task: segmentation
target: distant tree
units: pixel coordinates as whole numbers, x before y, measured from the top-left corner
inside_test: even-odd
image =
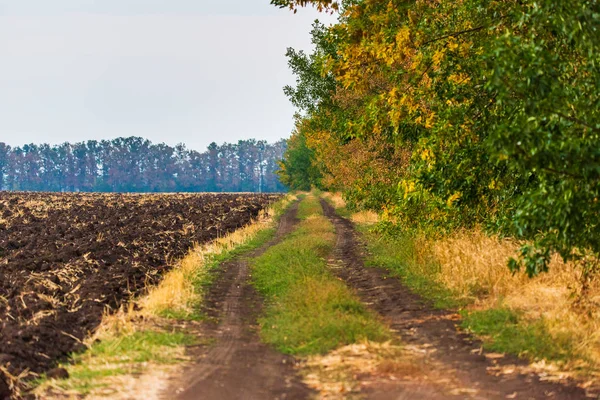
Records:
[[[0,190],[2,190],[6,187],[4,186],[5,182],[5,174],[6,174],[9,161],[9,156],[11,152],[11,148],[7,144],[0,142]]]
[[[242,140],[235,144],[225,143],[221,145],[212,142],[205,153],[189,150],[182,144],[172,147],[163,143],[155,144],[138,136],[111,140],[81,142],[73,144],[65,143],[57,146],[28,144],[21,147],[12,148],[0,142],[0,190],[86,191],[109,192],[167,192],[180,191],[193,192],[216,191],[230,192],[237,191],[267,191],[272,192],[285,190],[275,173],[285,148],[285,140],[271,145],[263,141]]]
[[[283,159],[280,163],[280,170],[276,173],[279,175],[281,182],[295,190],[310,190],[312,186],[320,187],[321,175],[320,170],[314,166],[314,151],[307,146],[306,139],[301,130],[297,130],[293,136],[288,140],[288,149]]]
[[[216,191],[218,190],[217,186],[219,181],[218,167],[220,150],[218,146],[214,141],[208,147],[208,168],[209,184],[208,191]]]

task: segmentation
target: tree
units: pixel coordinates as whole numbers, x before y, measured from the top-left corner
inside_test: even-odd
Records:
[[[5,174],[7,173],[7,169],[9,161],[9,156],[11,152],[11,148],[7,144],[0,142],[0,190],[5,190]]]
[[[305,145],[311,152],[311,165],[322,173],[322,185],[344,189],[351,205],[387,210],[402,227],[437,232],[479,224],[533,243],[522,248],[522,257],[510,263],[513,268],[524,267],[531,276],[546,270],[552,252],[558,252],[563,258],[583,261],[600,254],[600,89],[600,8],[597,0],[559,1],[488,2],[472,0],[458,2],[357,1],[344,1],[338,24],[314,33],[316,50],[310,55],[289,50],[290,66],[298,78],[296,87],[284,89],[294,103],[302,112],[302,140],[297,132],[284,160],[282,177],[288,184],[305,186],[305,174],[294,174],[295,170],[305,170],[306,158],[295,154]],[[275,0],[271,3],[285,7],[333,5],[330,1]]]
[[[297,7],[303,7],[312,4],[316,6],[320,11],[325,10],[337,10],[339,7],[339,2],[334,0],[271,0],[271,4],[275,5],[281,8],[289,8],[295,11]]]
[[[314,164],[314,151],[309,148],[306,143],[306,138],[299,129],[288,141],[288,148],[283,160],[280,163],[280,169],[277,173],[280,178],[281,182],[289,187],[293,190],[310,190],[312,186],[320,187],[321,174],[319,170]]]

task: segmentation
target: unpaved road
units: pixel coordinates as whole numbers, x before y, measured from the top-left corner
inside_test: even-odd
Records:
[[[581,399],[598,397],[585,391],[570,381],[555,383],[540,380],[539,376],[532,373],[519,373],[519,366],[527,366],[526,362],[512,356],[498,357],[481,351],[481,343],[457,328],[458,316],[453,312],[434,309],[408,290],[397,278],[391,277],[387,271],[376,268],[365,268],[360,252],[362,248],[351,222],[337,215],[333,207],[325,201],[321,200],[325,214],[335,226],[337,241],[334,256],[339,267],[333,269],[335,273],[357,292],[361,300],[382,316],[404,344],[422,349],[425,357],[435,371],[437,377],[446,376],[451,384],[430,386],[426,385],[408,387],[401,381],[379,385],[370,385],[366,394],[369,399],[446,398],[497,399]]]
[[[184,372],[183,376],[172,382],[169,390],[163,394],[163,399],[196,400],[229,400],[306,399],[313,393],[300,381],[295,372],[293,358],[281,354],[259,341],[257,319],[261,310],[261,299],[249,282],[250,276],[248,263],[246,258],[259,256],[293,230],[296,224],[297,202],[281,218],[275,238],[260,248],[241,257],[237,257],[221,266],[222,273],[210,290],[206,299],[206,312],[218,322],[209,322],[204,325],[200,334],[205,341],[208,337],[213,343],[205,347],[192,348],[189,353],[197,361]]]
[[[572,399],[599,398],[578,387],[574,381],[549,382],[532,372],[522,370],[528,363],[515,357],[489,354],[481,351],[481,343],[457,328],[458,316],[453,312],[434,309],[407,289],[398,279],[389,276],[389,272],[375,268],[365,268],[362,255],[363,247],[351,222],[337,215],[332,206],[321,201],[325,214],[334,224],[337,237],[336,247],[330,261],[333,272],[355,290],[362,301],[381,316],[407,348],[418,349],[407,359],[419,366],[413,370],[397,371],[395,379],[387,379],[381,376],[354,377],[361,381],[361,397],[378,400],[423,399]],[[171,382],[170,389],[163,394],[163,399],[194,400],[221,400],[242,399],[255,400],[319,398],[317,394],[304,385],[298,375],[293,358],[281,354],[259,341],[257,321],[262,307],[261,299],[251,285],[248,258],[256,257],[281,240],[296,227],[297,202],[281,219],[275,238],[260,248],[242,257],[238,257],[221,265],[221,275],[210,290],[206,300],[206,310],[214,322],[204,322],[198,333],[203,340],[209,339],[212,343],[206,346],[191,347],[189,352],[195,362]]]

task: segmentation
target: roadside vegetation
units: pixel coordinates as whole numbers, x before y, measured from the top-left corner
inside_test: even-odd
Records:
[[[127,398],[128,394],[142,395],[152,397],[164,389],[162,377],[179,369],[182,363],[189,361],[185,354],[185,346],[193,344],[204,344],[193,333],[193,325],[205,317],[201,310],[204,294],[215,278],[215,272],[219,264],[262,245],[272,237],[279,217],[295,198],[290,195],[271,206],[252,223],[232,233],[206,244],[197,246],[178,262],[176,268],[166,274],[160,284],[147,290],[147,295],[141,297],[116,313],[106,315],[96,333],[85,341],[87,351],[72,355],[70,362],[60,365],[59,369],[67,372],[59,379],[43,376],[32,383],[36,393],[44,398],[87,395],[109,396],[113,398]]]
[[[26,382],[51,369],[69,354],[86,348],[81,342],[100,327],[106,309],[116,312],[120,307],[145,294],[148,289],[160,283],[167,273],[175,269],[177,262],[198,244],[205,244],[252,222],[265,207],[280,199],[282,195],[262,194],[123,194],[0,192],[0,384],[0,398],[19,388],[18,382]],[[185,271],[186,265],[178,268]]]
[[[333,274],[332,269],[336,262],[333,252],[336,240],[333,224],[325,217],[319,201],[320,191],[315,190],[303,197],[298,209],[299,224],[296,230],[252,262],[253,283],[265,298],[265,307],[259,320],[261,339],[282,352],[296,356],[300,362],[300,373],[305,384],[317,392],[320,399],[360,399],[366,377],[382,376],[393,379],[419,376],[422,381],[430,379],[423,371],[422,360],[405,351],[402,345],[393,339],[393,334],[377,314],[362,303],[355,292]]]
[[[581,304],[581,272],[571,263],[565,263],[558,257],[553,257],[549,273],[532,278],[522,274],[513,274],[506,266],[506,262],[517,253],[520,244],[510,239],[490,236],[476,230],[455,233],[440,239],[433,239],[424,235],[404,234],[392,234],[378,227],[386,222],[371,212],[353,212],[347,209],[340,195],[327,193],[323,196],[334,205],[340,213],[352,219],[368,247],[367,265],[385,268],[398,277],[413,291],[438,308],[457,310],[462,316],[461,326],[484,340],[484,348],[492,351],[519,355],[537,363],[540,368],[568,370],[580,376],[595,379],[600,376],[600,313],[591,309],[589,304]],[[600,283],[586,287],[586,298],[600,299]]]
[[[600,113],[600,22],[597,1],[423,1],[272,0],[272,4],[293,9],[309,5],[339,12],[338,22],[329,27],[315,22],[312,32],[314,48],[310,53],[288,49],[289,64],[298,79],[284,90],[300,113],[279,173],[283,182],[294,188],[313,186],[325,191],[341,192],[353,219],[363,224],[376,220],[372,230],[364,233],[372,254],[370,264],[385,266],[438,307],[461,309],[464,327],[483,337],[490,348],[561,363],[563,368],[594,375],[600,366]]]
[[[507,265],[533,276],[547,271],[555,254],[578,263],[588,277],[600,271],[600,201],[600,117],[598,81],[600,77],[600,22],[595,1],[558,2],[549,0],[533,2],[444,1],[440,2],[293,0],[271,0],[276,5],[293,7],[314,4],[324,7],[341,7],[338,22],[329,27],[316,22],[312,31],[314,49],[310,54],[292,49],[288,51],[289,65],[297,77],[296,85],[283,89],[301,113],[280,170],[281,180],[293,188],[310,185],[325,189],[342,191],[352,207],[383,210],[400,229],[440,234],[480,226],[487,231],[525,241]]]
[[[163,329],[148,323],[145,327],[130,325],[130,330],[104,336],[83,353],[73,355],[71,362],[62,366],[68,371],[68,379],[49,379],[45,376],[32,383],[39,385],[35,392],[45,398],[94,395],[99,397],[126,398],[129,392],[139,385],[147,386],[141,391],[146,394],[163,389],[158,380],[152,382],[153,379],[168,371],[182,361],[186,360],[184,346],[199,343],[195,336],[169,329]],[[144,377],[143,374],[149,372],[151,367],[151,376]]]

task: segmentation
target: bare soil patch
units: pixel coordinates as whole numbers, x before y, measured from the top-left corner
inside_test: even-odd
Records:
[[[508,398],[529,399],[572,399],[597,398],[597,394],[587,392],[573,380],[563,379],[556,381],[551,377],[536,373],[526,361],[510,355],[486,353],[482,348],[482,343],[458,328],[459,317],[455,312],[435,309],[409,290],[396,277],[390,277],[387,271],[376,268],[365,268],[362,255],[364,249],[351,222],[337,215],[333,207],[325,201],[321,200],[325,213],[335,225],[337,237],[335,260],[338,265],[333,271],[350,286],[355,289],[362,300],[381,315],[406,346],[412,357],[419,356],[420,360],[414,359],[423,375],[433,372],[436,384],[426,381],[418,385],[407,386],[405,379],[388,379],[382,384],[377,384],[377,377],[369,376],[362,377],[364,394],[369,398],[377,399],[426,397],[431,398],[447,398],[504,399]],[[446,387],[440,393],[440,382]]]
[[[266,206],[281,196],[274,195],[230,194],[204,194],[142,195],[19,193],[0,192],[0,366],[15,377],[28,371],[34,375],[47,371],[70,353],[83,348],[81,341],[98,326],[105,310],[114,310],[159,281],[164,273],[196,243],[206,242],[248,224]],[[0,398],[4,398],[6,375],[0,374]]]
[[[205,312],[212,317],[198,328],[197,334],[201,337],[203,342],[212,341],[213,345],[189,348],[189,355],[196,361],[172,382],[170,389],[164,393],[163,399],[195,400],[196,399],[217,400],[240,399],[248,400],[279,399],[304,399],[309,397],[311,392],[296,375],[295,358],[279,353],[259,340],[257,319],[262,309],[262,300],[249,281],[251,276],[247,258],[258,256],[275,244],[294,229],[296,222],[297,202],[281,218],[275,238],[258,249],[220,265],[220,276],[212,286],[205,299]]]

